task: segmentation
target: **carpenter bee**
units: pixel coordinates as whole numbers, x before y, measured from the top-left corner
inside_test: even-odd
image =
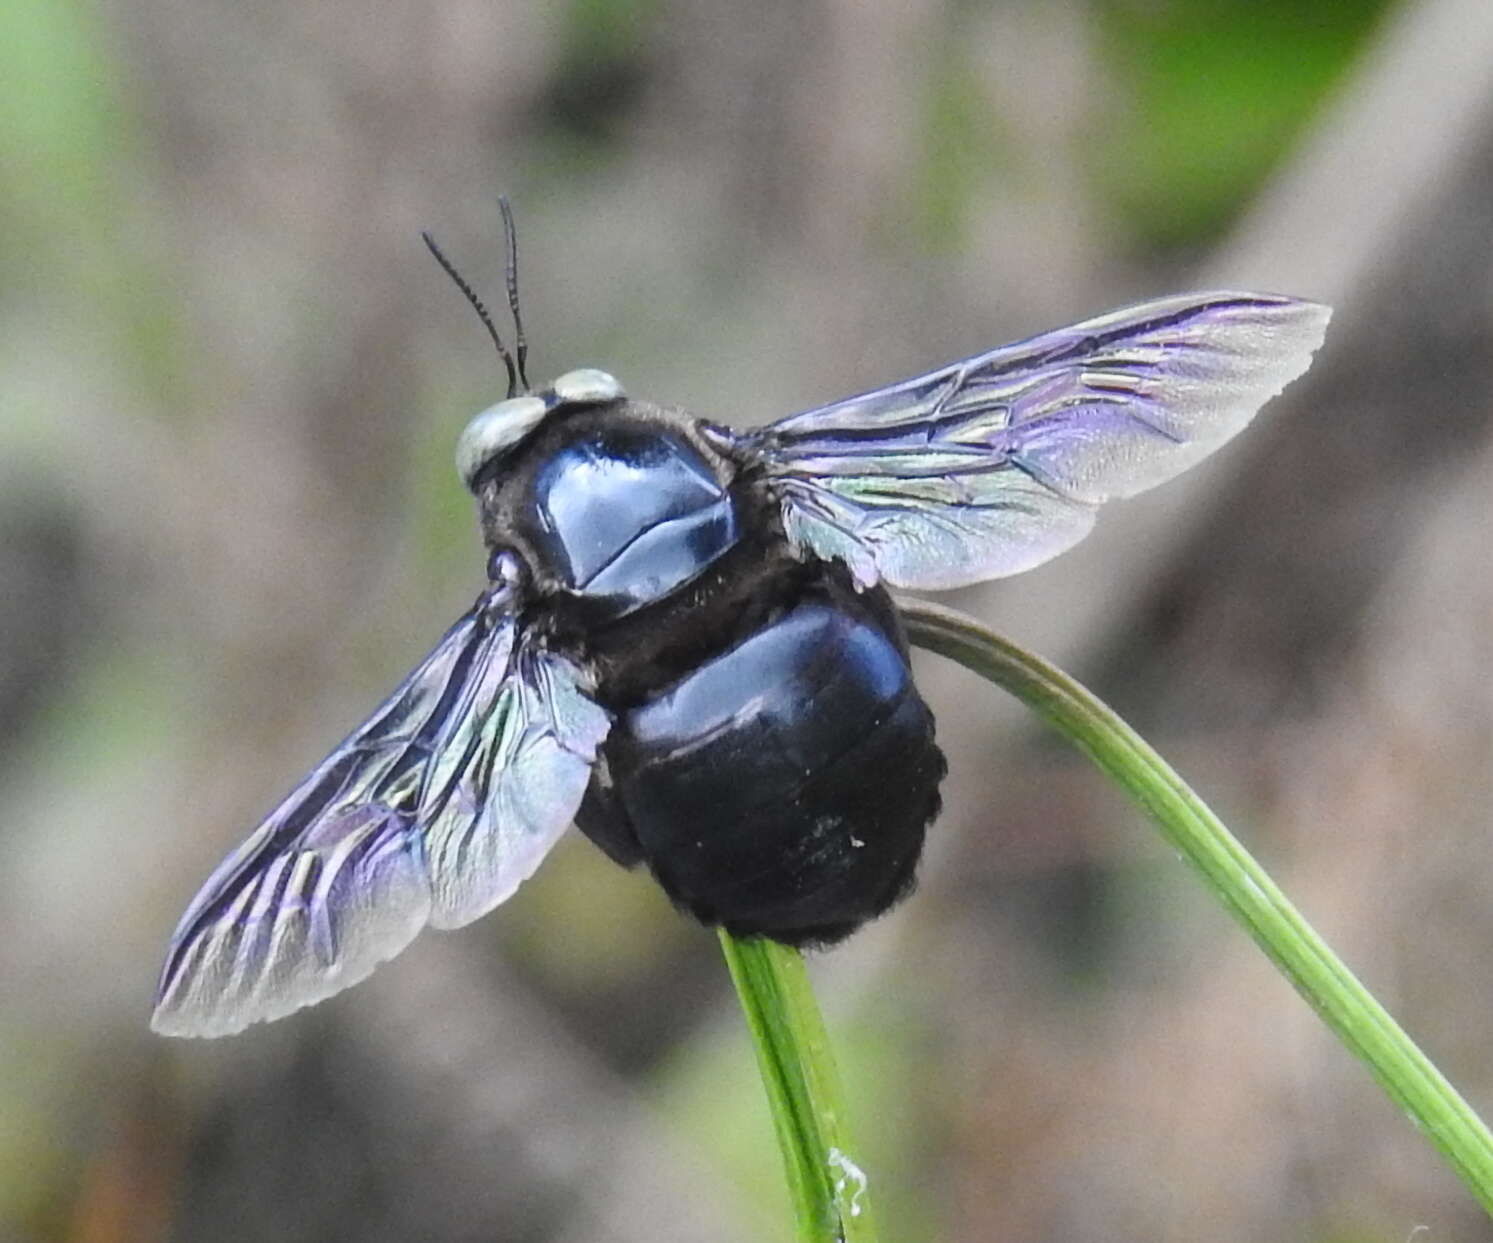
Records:
[[[884,912],[910,889],[945,770],[931,715],[911,678],[906,640],[888,588],[947,589],[1030,570],[1088,533],[1101,503],[1160,484],[1216,450],[1308,365],[1329,320],[1327,307],[1286,297],[1226,292],[1174,296],[1104,315],[745,432],[629,396],[609,373],[575,369],[536,391],[528,385],[512,217],[504,201],[508,293],[517,339],[510,353],[481,302],[427,236],[426,243],[480,315],[508,370],[508,397],[473,418],[456,445],[457,471],[476,500],[487,555],[486,582],[474,604],[375,713],[332,752],[215,871],[179,921],[163,968],[152,1026],[162,1034],[215,1036],[284,1015],[348,987],[406,946],[424,926],[461,927],[506,900],[572,823],[622,866],[647,865],[674,903],[704,923],[801,946],[829,946]]]

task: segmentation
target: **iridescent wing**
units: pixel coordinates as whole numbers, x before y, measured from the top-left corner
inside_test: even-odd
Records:
[[[761,464],[791,541],[804,552],[845,561],[861,587],[883,580],[892,586],[927,589],[951,588],[1030,569],[1083,539],[1103,501],[1135,494],[1171,478],[1209,454],[1245,426],[1261,406],[1304,370],[1322,340],[1330,310],[1317,304],[1269,295],[1209,293],[1173,297],[1136,306],[1001,348],[894,385],[785,418],[742,439]]]
[[[152,1026],[164,1035],[211,1036],[232,1033],[253,1022],[280,1017],[355,983],[405,947],[426,923],[446,929],[468,923],[506,899],[534,870],[568,825],[581,801],[609,717],[583,694],[581,673],[566,660],[524,640],[517,627],[508,589],[496,587],[458,623],[374,715],[329,755],[216,870],[178,923],[163,969]]]

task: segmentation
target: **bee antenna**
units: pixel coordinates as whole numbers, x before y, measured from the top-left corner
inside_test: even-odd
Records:
[[[516,230],[511,206],[506,195],[500,195],[498,201],[503,220],[506,252],[505,272],[508,298],[515,327],[516,339],[517,371],[524,390],[528,391],[529,383],[526,372],[526,364],[528,348],[521,317],[518,289],[518,276]]]
[[[504,363],[508,378],[508,397],[512,398],[518,391],[518,373],[514,358],[502,341],[485,305],[440,249],[429,232],[421,232],[421,238],[438,263],[459,289],[476,312],[491,338]]]

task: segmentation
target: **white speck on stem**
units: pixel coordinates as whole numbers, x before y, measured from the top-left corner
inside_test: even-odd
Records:
[[[1254,878],[1246,873],[1240,877],[1242,887],[1248,890],[1251,895],[1263,905],[1274,905]]]
[[[836,1147],[830,1149],[827,1160],[831,1171],[837,1175],[834,1185],[834,1193],[837,1200],[844,1204],[847,1186],[853,1183],[854,1187],[849,1194],[849,1212],[851,1217],[858,1217],[861,1212],[860,1199],[868,1187],[868,1177],[850,1157]]]

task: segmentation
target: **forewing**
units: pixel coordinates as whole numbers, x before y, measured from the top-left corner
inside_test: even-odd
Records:
[[[275,1019],[354,984],[406,946],[427,922],[449,927],[452,892],[485,895],[487,909],[511,893],[568,824],[578,804],[606,715],[581,695],[577,671],[546,653],[531,652],[517,636],[515,619],[489,598],[461,620],[379,710],[324,760],[214,873],[180,921],[169,950],[151,1026],[163,1034],[209,1036],[232,1033],[255,1021]],[[485,853],[435,855],[447,837],[484,822],[495,826],[478,840],[496,839]],[[518,796],[484,801],[528,780],[541,781],[547,801],[525,808],[522,820],[509,813]],[[532,761],[550,737],[572,763],[546,766]],[[567,710],[563,736],[551,733],[546,716],[554,693]],[[555,692],[545,684],[519,689],[526,669],[554,670]],[[472,869],[465,879],[451,876],[454,863]],[[515,736],[529,739],[528,750],[511,745]]]
[[[1323,337],[1330,310],[1318,304],[1270,295],[1214,293],[1174,297],[1136,306],[989,352],[902,383],[788,417],[746,438],[779,501],[787,536],[803,551],[845,561],[862,587],[883,580],[894,586],[929,589],[956,587],[1029,569],[1078,542],[1092,528],[1098,504],[1152,487],[1189,468],[1238,432],[1265,402],[1305,370]]]
[[[440,928],[454,928],[474,920],[508,898],[528,878],[569,825],[584,795],[597,750],[609,727],[609,716],[581,692],[581,672],[563,656],[520,642],[509,676],[474,681],[469,701],[451,717],[421,792],[421,828],[432,891],[430,922]]]

